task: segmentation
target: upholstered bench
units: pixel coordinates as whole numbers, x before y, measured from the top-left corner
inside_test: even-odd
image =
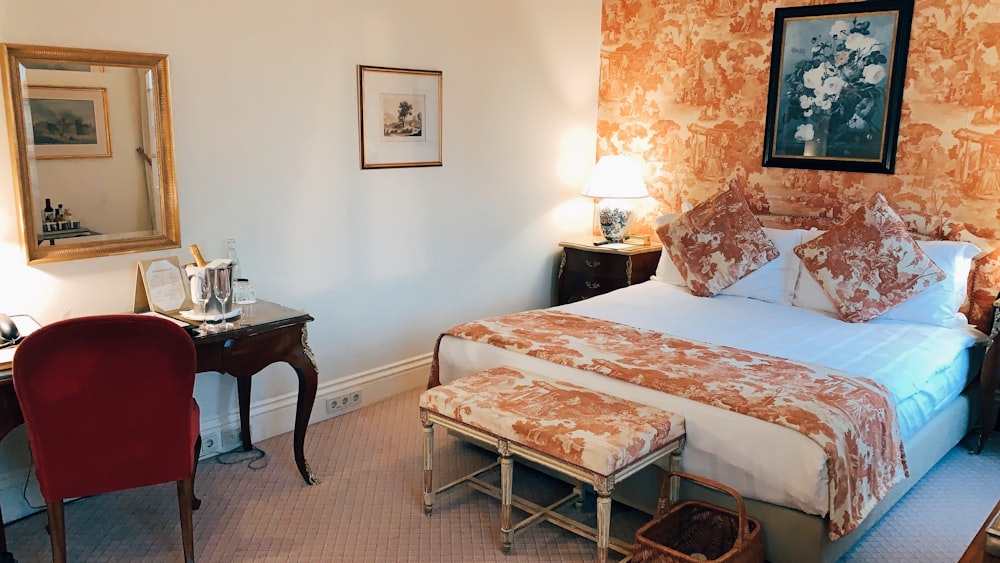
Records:
[[[615,484],[645,467],[671,454],[670,470],[678,470],[685,434],[684,419],[681,415],[506,367],[496,367],[424,391],[420,397],[420,416],[424,431],[424,467],[423,500],[425,514],[431,514],[436,494],[466,481],[479,490],[500,496],[501,504],[501,538],[504,552],[510,551],[513,535],[527,526],[543,519],[597,542],[597,561],[606,562],[609,545],[618,552],[627,553],[630,546],[617,540],[613,544],[609,541],[611,496]],[[582,501],[584,488],[578,486],[571,495],[546,508],[512,495],[513,456],[528,460],[583,483],[591,483],[597,495],[597,531],[556,511],[571,500]],[[433,486],[433,424],[439,424],[465,437],[496,445],[500,461],[435,490]],[[500,464],[501,482],[499,494],[477,476]],[[524,519],[515,526],[511,525],[511,504],[534,514]]]

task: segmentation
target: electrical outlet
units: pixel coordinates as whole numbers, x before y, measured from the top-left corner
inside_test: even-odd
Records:
[[[242,446],[241,432],[239,425],[234,425],[221,428],[219,433],[220,437],[219,442],[219,450],[222,452],[227,452]]]
[[[326,412],[330,415],[335,416],[358,409],[363,405],[363,397],[361,389],[344,392],[336,396],[326,398]]]
[[[221,439],[219,431],[212,431],[210,432],[204,432],[201,434],[202,442],[202,446],[200,455],[200,459],[211,457],[216,455],[222,451],[221,446]]]

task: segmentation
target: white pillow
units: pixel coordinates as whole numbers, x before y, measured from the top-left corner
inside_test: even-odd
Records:
[[[802,242],[802,236],[807,232],[801,229],[791,230],[764,228],[764,232],[780,252],[780,256],[721,291],[719,294],[744,297],[775,303],[790,304],[794,291],[800,262],[797,256],[792,252],[793,248]],[[677,269],[667,252],[663,249],[655,274],[652,279],[686,288],[687,284]],[[657,217],[657,228],[668,223],[678,216],[675,212]]]
[[[651,279],[683,287],[687,287],[685,280],[684,280],[667,252],[663,248],[657,268]],[[656,221],[657,228],[668,223],[678,216],[678,213],[672,213],[659,216]]]
[[[967,296],[967,285],[973,258],[981,251],[974,245],[965,241],[916,241],[919,248],[947,275],[945,279],[880,315],[877,319],[908,321],[947,327],[965,324],[964,316],[957,313]],[[836,308],[826,293],[799,261],[798,283],[792,301],[794,306],[835,313]],[[812,230],[805,234],[802,242],[807,242],[821,235],[826,231]]]
[[[976,246],[968,242],[946,241],[918,241],[918,245],[924,252],[947,276],[944,280],[931,286],[922,292],[889,309],[877,318],[925,323],[945,327],[950,327],[967,323],[963,315],[959,315],[958,311],[966,299],[968,279],[972,266],[972,259],[981,252]]]
[[[799,229],[776,229],[764,227],[764,231],[781,255],[722,290],[719,294],[755,299],[772,303],[787,305],[791,304],[798,275],[800,261],[793,251],[794,247],[800,244],[806,231]]]

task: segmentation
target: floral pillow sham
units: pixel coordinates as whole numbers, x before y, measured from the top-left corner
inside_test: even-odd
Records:
[[[733,181],[728,189],[701,203],[667,223],[657,228],[656,232],[671,260],[692,293],[699,296],[713,296],[779,256],[779,251],[767,236],[749,208],[741,189]]]
[[[721,291],[721,295],[744,297],[774,303],[787,305],[791,304],[799,274],[801,261],[792,252],[795,246],[801,243],[807,231],[800,229],[782,229],[763,227],[763,231],[779,252],[779,257],[762,266]],[[652,279],[678,286],[688,287],[664,246],[655,274]],[[658,226],[677,218],[678,214],[668,214],[658,217]]]
[[[872,198],[840,224],[821,235],[796,247],[794,251],[811,277],[822,287],[842,319],[849,322],[864,322],[877,317],[946,278],[946,274],[927,255],[907,232],[904,224],[881,193],[876,193]]]

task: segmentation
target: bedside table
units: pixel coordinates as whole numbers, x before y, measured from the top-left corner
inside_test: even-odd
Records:
[[[997,414],[995,404],[1000,386],[1000,313],[1000,294],[992,305],[989,336],[990,340],[979,375],[981,408],[980,413],[980,433],[978,441],[970,452],[977,454],[981,452],[997,422]]]
[[[660,244],[615,246],[611,249],[606,246],[594,246],[591,240],[564,241],[559,244],[563,249],[557,281],[557,304],[561,305],[585,299],[637,283],[647,281],[654,274],[659,261],[662,246]]]

